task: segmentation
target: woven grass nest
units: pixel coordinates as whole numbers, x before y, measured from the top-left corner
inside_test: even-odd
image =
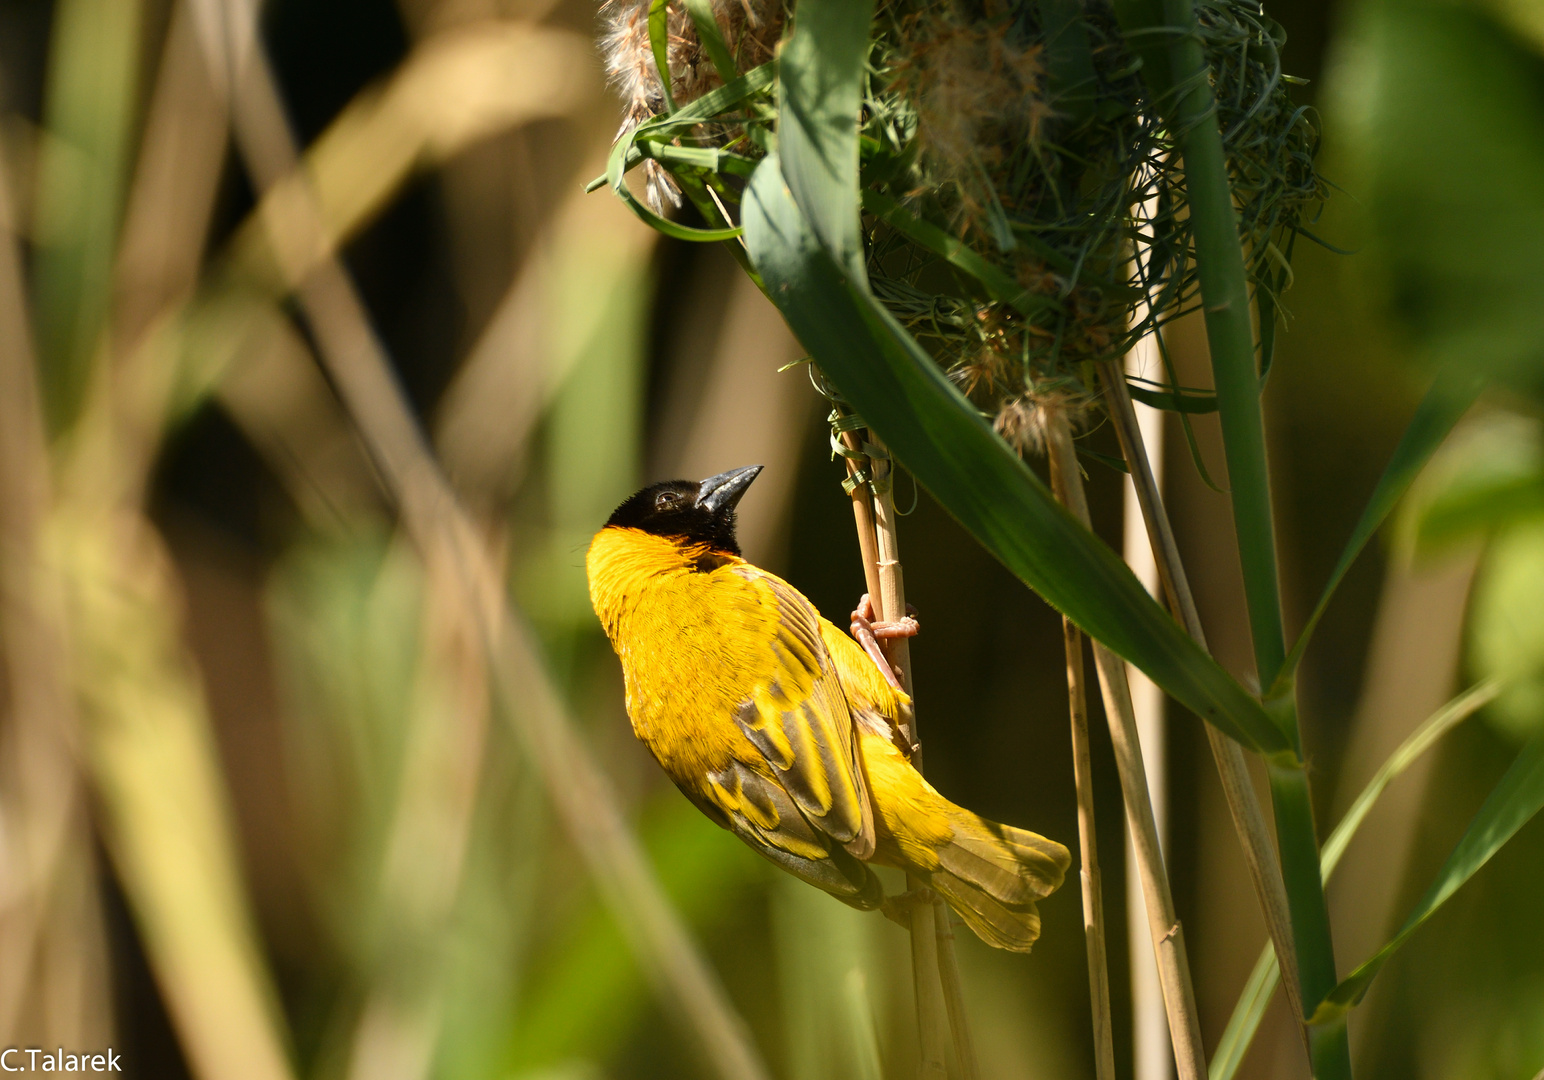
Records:
[[[1036,443],[1036,409],[1050,402],[1078,413],[1095,399],[1090,363],[1120,355],[1153,327],[1189,312],[1198,301],[1183,169],[1107,0],[998,0],[946,3],[881,0],[873,25],[859,142],[867,265],[872,289],[1018,450]],[[795,14],[772,0],[612,0],[604,46],[608,68],[628,105],[610,176],[618,193],[657,228],[698,239],[722,238],[737,223],[739,191],[772,140],[777,120],[772,71],[778,43]],[[1292,103],[1278,57],[1285,33],[1249,0],[1197,0],[1199,34],[1207,54],[1261,332],[1262,368],[1267,367],[1295,238],[1306,232],[1327,190],[1313,163],[1320,138],[1312,111]],[[1170,376],[1132,392],[1162,407],[1203,412],[1205,403],[1183,395]],[[662,216],[685,199],[711,226],[692,230]],[[645,196],[640,202],[619,180],[637,162],[646,170]]]

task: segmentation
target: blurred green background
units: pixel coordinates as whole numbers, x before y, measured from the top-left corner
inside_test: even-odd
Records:
[[[305,214],[262,191],[289,170],[284,138],[262,111],[262,49],[325,218],[375,334],[515,603],[536,630],[547,675],[776,1076],[800,1080],[862,1076],[864,1040],[876,1040],[887,1077],[912,1073],[906,934],[775,872],[680,798],[627,730],[618,666],[587,605],[582,554],[613,505],[645,481],[766,464],[741,514],[746,556],[788,578],[839,623],[864,581],[819,399],[779,318],[723,251],[656,237],[605,192],[584,196],[620,120],[595,53],[596,7],[567,0],[276,0],[257,11],[237,0],[0,1],[0,476],[6,712],[0,719],[0,1045],[117,1049],[134,1077],[638,1078],[708,1075],[694,1046],[596,891],[534,759],[503,720],[449,569],[409,543],[316,355],[340,347],[327,311],[291,287],[323,258],[305,247]],[[1300,243],[1267,404],[1289,625],[1315,600],[1436,361],[1486,364],[1504,383],[1455,434],[1385,540],[1353,569],[1304,667],[1303,709],[1322,832],[1414,725],[1478,674],[1507,677],[1508,693],[1397,782],[1353,846],[1329,896],[1342,971],[1376,948],[1422,890],[1544,709],[1544,450],[1535,413],[1544,293],[1544,7],[1530,3],[1285,0],[1269,9],[1290,34],[1283,58],[1322,118],[1322,172],[1340,187],[1314,231],[1333,249]],[[913,651],[931,781],[957,803],[1072,844],[1076,831],[1059,620],[921,494],[901,533],[909,587],[925,628]],[[1544,825],[1534,821],[1396,958],[1351,1022],[1358,1067],[1369,1076],[1528,1080],[1544,1067]],[[1170,715],[1168,848],[1208,1045],[1216,1043],[1265,935],[1198,722]],[[1044,903],[1045,936],[1027,959],[958,938],[985,1076],[1008,1079],[1092,1076],[1079,894],[1068,887]],[[1252,665],[1225,496],[1204,484],[1174,423],[1165,450],[1170,505],[1215,654],[1246,681]],[[1125,897],[1119,793],[1104,725],[1091,723],[1111,922]],[[1306,1076],[1305,1058],[1279,999],[1243,1069],[1251,1078]],[[1124,932],[1112,938],[1117,1061],[1128,1076],[1132,1049]],[[1090,465],[1096,529],[1120,545],[1121,478]],[[1169,332],[1183,383],[1207,384],[1204,334],[1187,322]],[[1215,422],[1195,417],[1195,440],[1212,476],[1223,476]],[[1106,429],[1088,445],[1117,453]]]

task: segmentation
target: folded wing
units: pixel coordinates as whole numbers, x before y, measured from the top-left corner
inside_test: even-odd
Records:
[[[757,843],[803,859],[814,855],[809,844],[840,849],[859,860],[871,857],[875,846],[873,815],[863,770],[859,762],[857,736],[836,668],[822,640],[819,615],[802,595],[778,578],[745,564],[722,571],[733,575],[740,587],[718,591],[725,608],[717,614],[738,641],[758,641],[758,648],[748,656],[748,669],[739,674],[748,691],[735,709],[733,720],[761,756],[761,762],[736,763],[722,776],[709,777],[711,800]]]

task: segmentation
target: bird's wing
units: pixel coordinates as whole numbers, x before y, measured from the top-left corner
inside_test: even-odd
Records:
[[[882,886],[865,865],[818,828],[795,806],[785,788],[740,761],[732,761],[725,768],[709,773],[706,793],[681,784],[681,789],[706,815],[741,838],[769,861],[853,906],[866,910],[879,906],[883,896]]]
[[[858,738],[835,665],[822,640],[819,614],[799,592],[778,578],[745,563],[725,570],[743,582],[743,587],[723,592],[728,608],[720,614],[731,622],[737,641],[762,643],[745,658],[748,663],[740,675],[749,689],[733,713],[736,724],[764,758],[776,782],[808,822],[861,860],[871,856],[875,847],[873,816],[858,749]],[[712,794],[726,812],[747,816],[776,844],[779,832],[787,831],[790,851],[803,847],[801,823],[773,820],[780,817],[769,801],[751,808],[743,785],[712,784]]]

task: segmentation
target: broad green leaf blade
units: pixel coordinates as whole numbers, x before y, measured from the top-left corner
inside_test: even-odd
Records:
[[[1393,938],[1342,982],[1317,1009],[1313,1021],[1317,1024],[1345,1014],[1360,1001],[1375,976],[1387,960],[1544,805],[1544,732],[1539,732],[1527,744],[1487,799],[1430,887]]]
[[[1019,457],[1008,448],[912,338],[868,292],[843,274],[795,205],[773,154],[757,170],[742,202],[747,247],[771,297],[823,371],[922,484],[1002,563],[1084,630],[1139,667],[1180,702],[1240,742],[1267,753],[1288,751],[1290,743],[1259,703],[1208,657],[1148,595],[1120,558],[1065,511]]]
[[[819,241],[853,281],[866,283],[858,204],[859,152],[857,130],[873,0],[805,0],[798,7],[794,32],[783,51],[780,59],[778,145],[784,164],[782,172],[792,196]]]
[[[1391,781],[1412,764],[1453,727],[1496,698],[1501,688],[1496,682],[1486,682],[1466,690],[1433,714],[1394,751],[1364,788],[1321,850],[1321,875],[1327,883],[1345,851],[1371,809]],[[1267,940],[1216,1049],[1209,1070],[1209,1080],[1231,1080],[1241,1064],[1279,983],[1280,973],[1272,943]]]
[[[1451,368],[1441,372],[1416,411],[1366,506],[1314,609],[1297,638],[1273,693],[1280,692],[1286,681],[1291,679],[1306,650],[1312,635],[1342,580],[1365,546],[1412,484],[1423,467],[1477,397],[1482,387],[1481,381],[1470,373]]]

